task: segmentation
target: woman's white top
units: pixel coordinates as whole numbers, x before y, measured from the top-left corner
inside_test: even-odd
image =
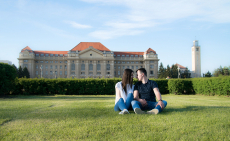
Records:
[[[115,89],[118,88],[119,91],[118,93],[118,91],[116,91],[116,95],[115,104],[119,101],[119,94],[120,91],[121,97],[122,99],[123,97],[124,102],[126,102],[127,96],[125,93],[125,92],[122,87],[122,83],[120,82],[118,82],[117,84],[116,82]],[[134,88],[134,84],[132,87],[132,89],[128,83],[126,87],[127,91],[127,94],[132,93],[133,93]]]

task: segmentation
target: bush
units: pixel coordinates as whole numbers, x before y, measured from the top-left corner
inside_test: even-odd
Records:
[[[168,83],[168,87],[169,93],[176,94],[193,94],[194,92],[192,85],[192,83],[191,79],[169,79]]]
[[[17,73],[16,69],[12,66],[8,64],[4,63],[0,63],[0,95],[4,95],[8,93],[11,93],[9,92],[13,89],[14,85],[14,82],[17,75]]]

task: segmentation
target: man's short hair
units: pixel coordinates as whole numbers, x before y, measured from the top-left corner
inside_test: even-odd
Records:
[[[144,74],[147,78],[147,72],[145,68],[139,68],[136,72],[139,70],[140,72],[144,73]]]

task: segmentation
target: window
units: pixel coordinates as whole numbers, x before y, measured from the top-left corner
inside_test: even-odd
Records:
[[[136,66],[136,69],[138,69],[138,66]]]
[[[35,63],[38,63],[38,61],[35,61]]]
[[[116,55],[113,56],[116,57]]]
[[[122,55],[122,57],[125,57],[125,55]]]
[[[57,69],[57,65],[55,65],[55,69]]]
[[[50,61],[50,63],[53,63],[53,61]]]
[[[129,57],[129,55],[126,55],[126,57]]]
[[[153,75],[155,73],[152,71],[150,71],[150,75]]]
[[[118,66],[118,69],[120,69],[120,66]]]
[[[36,54],[36,57],[40,56],[38,55],[40,54]]]
[[[65,69],[67,69],[67,65],[65,65]]]
[[[48,55],[50,54],[45,54],[46,57],[50,56]]]
[[[28,60],[24,60],[24,62],[28,62]]]
[[[91,70],[92,72],[93,68],[93,64],[89,64],[89,70]]]
[[[59,62],[62,63],[62,61]]]
[[[41,54],[41,57],[45,56],[43,55],[45,54]]]
[[[92,56],[92,54],[89,55]]]
[[[120,61],[118,61],[118,64],[120,64]]]
[[[38,71],[36,71],[36,75],[38,75]]]
[[[97,71],[100,71],[101,69],[101,65],[99,64],[97,64]]]
[[[57,75],[57,71],[55,71],[56,76]]]
[[[55,57],[58,57],[58,54],[55,54]]]
[[[48,69],[48,65],[46,65],[45,68]]]
[[[81,70],[85,70],[85,64],[81,64]]]
[[[110,72],[107,72],[107,74],[110,74]]]
[[[60,75],[62,75],[62,71],[60,71]]]
[[[65,71],[65,75],[67,75],[67,71]]]
[[[75,70],[75,64],[72,63],[71,66],[71,70]]]
[[[48,63],[48,61],[45,61],[45,63]]]
[[[135,63],[138,64],[138,62]]]
[[[154,65],[150,65],[150,68],[153,69],[154,67]]]
[[[24,64],[24,67],[28,68],[28,64]]]
[[[64,61],[64,63],[67,63],[67,61]]]
[[[100,63],[100,61],[97,62]]]
[[[154,63],[154,61],[150,61],[150,63]]]
[[[62,69],[62,65],[60,65],[60,69]]]
[[[131,64],[134,64],[134,62],[131,62]]]
[[[118,71],[118,75],[120,75],[120,71]]]
[[[54,68],[52,67],[54,66],[50,65],[50,69]]]
[[[81,72],[82,75],[85,75],[85,72]]]
[[[116,64],[116,61],[113,62]]]
[[[61,57],[63,57],[63,54],[60,54]]]
[[[106,66],[106,70],[110,70],[110,64],[107,64]]]
[[[143,55],[139,55],[139,57],[143,57]]]
[[[129,66],[126,67],[129,69]]]
[[[138,55],[135,55],[135,57],[138,57]]]
[[[53,54],[50,54],[51,57],[53,57]]]
[[[125,69],[125,66],[123,66],[123,69]]]
[[[130,62],[127,62],[128,65]]]
[[[55,63],[58,63],[58,61],[55,61]]]
[[[48,71],[45,71],[45,74],[48,75]]]
[[[116,69],[116,66],[114,66],[114,69]]]
[[[132,69],[134,69],[134,66],[132,66]]]
[[[36,65],[36,69],[38,69],[38,65]]]
[[[114,75],[116,75],[116,71],[114,71]]]
[[[89,72],[89,75],[92,76],[93,74],[93,72]]]
[[[134,55],[131,55],[131,57],[134,57]]]
[[[40,63],[43,63],[43,61],[40,61]]]
[[[100,75],[101,73],[102,72],[97,72],[97,75]]]
[[[54,72],[50,71],[50,75],[54,74],[52,73]]]
[[[196,51],[199,51],[199,48],[196,48]]]

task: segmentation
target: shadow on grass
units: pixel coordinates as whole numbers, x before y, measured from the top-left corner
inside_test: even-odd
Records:
[[[173,112],[181,112],[196,111],[201,111],[206,110],[208,111],[213,110],[218,108],[219,109],[230,109],[230,107],[224,106],[185,106],[181,108],[174,108],[170,107],[168,108],[167,106],[161,114],[171,114]]]

